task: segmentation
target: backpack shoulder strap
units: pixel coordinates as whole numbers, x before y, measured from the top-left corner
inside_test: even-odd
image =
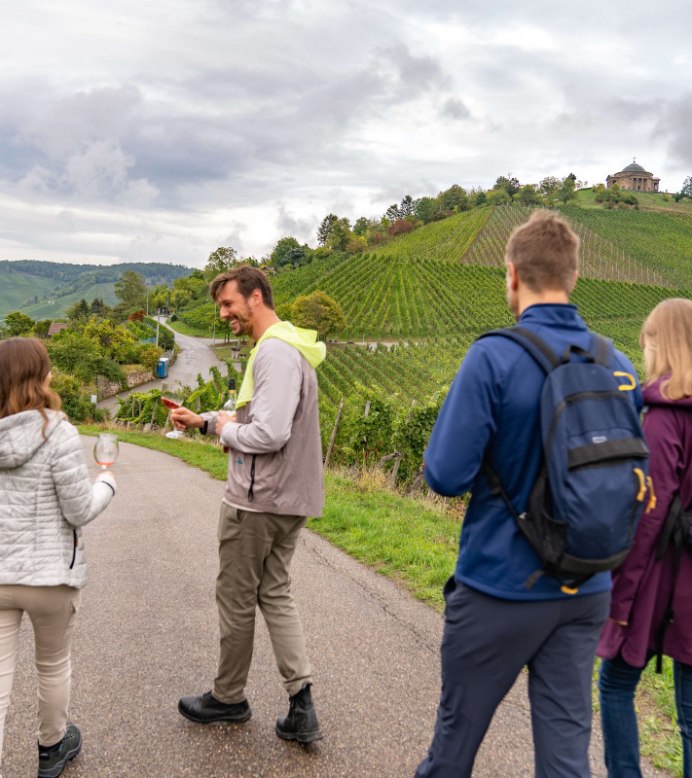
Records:
[[[497,336],[506,338],[515,342],[527,351],[546,374],[550,372],[553,368],[557,367],[560,361],[550,347],[540,337],[530,330],[517,326],[507,328],[492,330],[481,335],[478,340],[486,337]]]
[[[604,337],[596,333],[591,333],[592,337],[591,346],[591,352],[595,362],[606,367],[612,367],[614,360],[614,348],[612,342]]]

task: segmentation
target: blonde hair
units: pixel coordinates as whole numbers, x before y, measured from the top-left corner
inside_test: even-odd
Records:
[[[50,362],[46,348],[39,339],[14,337],[0,342],[0,419],[27,410],[38,410],[44,418],[44,435],[48,419],[45,409],[61,410],[61,398],[45,385],[50,370]]]
[[[579,265],[578,256],[580,241],[567,222],[555,212],[546,210],[535,210],[526,223],[514,229],[507,244],[505,260],[513,263],[521,280],[532,292],[541,292],[547,290],[560,290],[570,294],[573,290]]]
[[[669,298],[659,303],[651,312],[643,324],[640,336],[640,344],[644,351],[645,374],[648,382],[664,379],[661,384],[661,392],[667,399],[678,400],[692,395],[692,300],[681,298]]]

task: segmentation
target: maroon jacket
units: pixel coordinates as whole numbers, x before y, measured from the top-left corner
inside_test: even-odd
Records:
[[[626,560],[613,574],[613,587],[610,617],[602,632],[597,651],[598,656],[612,660],[619,652],[628,664],[637,667],[644,666],[650,653],[655,650],[656,633],[662,621],[674,585],[675,591],[673,606],[676,617],[665,633],[663,653],[686,664],[692,665],[692,552],[683,549],[679,573],[674,583],[673,550],[671,546],[663,560],[656,560],[657,543],[675,493],[679,490],[683,506],[688,509],[692,506],[692,396],[673,402],[662,397],[659,387],[660,381],[644,387],[645,412],[643,428],[650,451],[650,471],[656,496],[656,507],[642,515],[632,549]],[[617,625],[615,621],[627,621],[628,627]]]

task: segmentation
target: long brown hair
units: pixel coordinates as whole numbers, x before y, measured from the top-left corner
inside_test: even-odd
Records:
[[[678,400],[692,395],[692,300],[681,298],[669,298],[659,303],[651,312],[645,321],[641,331],[640,343],[644,351],[645,374],[648,381],[662,379],[661,392],[667,399]]]
[[[38,410],[44,418],[44,432],[48,419],[45,409],[61,410],[61,398],[46,385],[46,379],[50,371],[50,363],[47,351],[43,343],[39,339],[14,337],[0,342],[0,419],[27,410]]]

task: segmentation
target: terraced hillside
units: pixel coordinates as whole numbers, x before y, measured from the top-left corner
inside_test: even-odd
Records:
[[[448,385],[470,343],[484,330],[511,325],[512,319],[504,300],[503,278],[496,273],[484,280],[494,281],[492,293],[488,294],[490,287],[481,290],[476,286],[469,286],[470,293],[458,301],[459,318],[454,335],[423,338],[391,348],[366,344],[345,344],[330,346],[329,357],[318,372],[325,408],[331,413],[341,397],[359,393],[366,386],[377,386],[387,394],[402,394],[410,401],[422,402]],[[632,359],[636,366],[641,367],[639,333],[644,316],[661,300],[676,294],[675,290],[660,287],[581,279],[572,298],[589,325],[609,338]],[[480,296],[485,303],[482,316],[478,316],[479,309],[470,302]],[[466,279],[471,284],[475,275]]]
[[[612,210],[570,207],[562,210],[574,226],[609,241],[632,260],[653,273],[655,278],[652,282],[689,289],[692,285],[692,215],[682,212]]]
[[[601,224],[598,218],[589,219],[590,214],[605,214],[605,222],[609,223],[611,218],[617,214],[623,214],[635,217],[645,215],[635,212],[606,212],[602,210],[576,208],[561,209],[580,238],[580,256],[581,276],[591,278],[663,285],[668,281],[670,285],[675,285],[676,281],[662,272],[654,255],[650,254],[645,258],[629,253],[624,247],[630,243],[618,242],[608,229],[598,231],[590,228],[590,223]],[[531,209],[514,206],[494,207],[492,214],[463,258],[464,263],[498,267],[503,267],[505,247],[512,230],[530,218]],[[653,236],[652,241],[654,246],[657,238]],[[692,229],[692,219],[688,220]]]

